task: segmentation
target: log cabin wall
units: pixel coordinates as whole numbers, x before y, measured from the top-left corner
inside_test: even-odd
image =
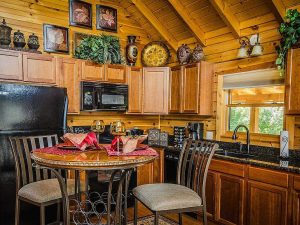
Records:
[[[299,8],[299,0],[280,0],[281,4],[278,8],[278,1],[261,0],[227,0],[222,7],[219,0],[140,0],[85,0],[93,4],[93,30],[69,26],[69,9],[68,0],[0,0],[0,19],[5,18],[9,26],[13,27],[13,32],[19,29],[25,34],[26,38],[33,32],[39,36],[41,46],[43,45],[42,24],[46,23],[69,27],[70,47],[70,54],[65,57],[72,57],[74,32],[93,34],[104,33],[96,29],[95,4],[101,4],[111,6],[118,9],[118,33],[109,33],[120,37],[123,50],[127,42],[127,35],[134,35],[138,36],[139,53],[144,45],[153,40],[162,40],[166,42],[171,50],[170,66],[177,65],[175,49],[183,43],[187,43],[193,49],[197,42],[203,44],[206,60],[215,63],[215,67],[213,107],[215,116],[217,109],[217,85],[218,77],[228,73],[273,67],[276,56],[275,47],[281,39],[277,29],[287,8]],[[203,121],[205,125],[205,130],[216,131],[216,116],[209,117],[191,116],[137,116],[114,113],[109,115],[105,113],[88,114],[84,113],[80,115],[73,115],[68,117],[69,125],[90,125],[94,119],[102,119],[108,123],[114,120],[121,119],[127,123],[128,128],[136,126],[146,129],[153,127],[159,127],[163,130],[171,132],[174,125],[185,125],[188,120]],[[239,45],[238,36],[249,36],[258,32],[261,37],[261,43],[264,48],[264,56],[237,60],[236,56]],[[293,131],[295,147],[300,147],[300,126],[298,117],[291,117],[287,126]],[[256,144],[271,145],[271,139],[269,143],[258,143]],[[141,65],[140,59],[136,65]]]

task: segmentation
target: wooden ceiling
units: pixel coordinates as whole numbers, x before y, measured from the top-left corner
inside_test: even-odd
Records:
[[[229,40],[236,39],[241,36],[257,32],[256,30],[252,32],[248,29],[256,25],[263,27],[269,22],[277,23],[277,27],[282,20],[283,14],[287,9],[299,6],[300,0],[116,0],[139,24],[148,33],[151,40],[165,40],[174,51],[183,43],[191,44],[194,43],[199,43],[203,46],[208,46]],[[221,35],[223,37],[218,39]]]

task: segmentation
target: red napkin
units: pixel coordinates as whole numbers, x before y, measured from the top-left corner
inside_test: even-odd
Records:
[[[91,132],[87,134],[80,134],[66,133],[63,137],[63,138],[66,143],[70,142],[75,146],[81,150],[83,151],[87,149],[86,148],[90,147],[94,147],[99,148],[96,135],[94,132]]]

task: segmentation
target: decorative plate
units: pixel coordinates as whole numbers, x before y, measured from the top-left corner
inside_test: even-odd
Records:
[[[158,41],[154,41],[149,43],[143,48],[142,53],[142,58],[141,56],[143,66],[155,67],[156,66],[165,66],[168,62],[170,58],[170,52],[168,48],[163,42]]]

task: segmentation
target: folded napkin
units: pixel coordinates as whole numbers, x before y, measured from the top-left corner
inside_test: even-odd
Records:
[[[128,153],[132,152],[137,148],[138,148],[143,141],[147,138],[147,135],[142,135],[140,136],[134,136],[136,137],[130,136],[122,136],[121,138],[123,145],[123,150],[122,148],[123,153]]]
[[[89,147],[94,147],[99,148],[96,135],[94,132],[89,132],[91,133],[84,134],[80,134],[66,133],[63,137],[65,144],[71,143],[72,144],[78,148],[83,151],[87,149]]]

